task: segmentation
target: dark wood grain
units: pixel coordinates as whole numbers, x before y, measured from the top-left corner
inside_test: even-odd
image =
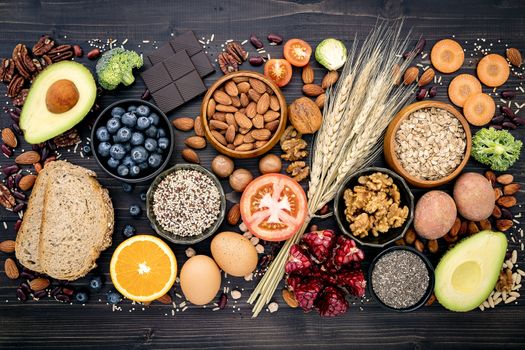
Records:
[[[478,310],[464,314],[448,312],[437,304],[409,314],[387,312],[372,302],[353,306],[343,318],[323,319],[314,313],[307,314],[287,308],[277,292],[275,299],[282,306],[276,314],[265,312],[253,320],[246,300],[256,283],[239,279],[227,279],[226,286],[244,288],[239,311],[230,308],[218,312],[196,307],[171,315],[172,306],[154,304],[142,312],[141,306],[123,302],[121,311],[113,312],[105,301],[105,292],[111,288],[110,283],[85,306],[61,304],[48,299],[22,304],[14,296],[16,285],[0,272],[0,348],[55,349],[99,349],[200,348],[204,347],[225,348],[370,348],[386,347],[428,349],[457,348],[525,348],[525,309],[522,297],[517,305],[502,306],[483,312]],[[192,29],[200,37],[215,34],[214,45],[208,50],[212,60],[221,49],[220,44],[228,39],[246,40],[252,32],[264,36],[270,31],[307,40],[314,46],[326,37],[337,37],[349,43],[355,38],[363,39],[379,18],[404,18],[406,29],[412,28],[415,40],[422,34],[432,44],[435,40],[454,35],[461,41],[468,40],[466,60],[462,71],[471,72],[477,60],[470,57],[477,37],[493,42],[492,52],[503,52],[506,44],[525,50],[525,3],[519,0],[481,1],[424,1],[378,0],[374,1],[316,0],[294,1],[265,0],[247,1],[130,1],[108,0],[46,1],[0,1],[0,57],[10,56],[12,48],[19,42],[32,43],[43,33],[49,33],[59,41],[81,43],[86,51],[88,39],[101,38],[129,39],[128,47],[147,52],[152,49],[153,40],[160,44],[170,39],[170,34]],[[131,222],[142,232],[153,232],[144,216],[139,220],[130,218],[127,210],[130,203],[139,203],[138,194],[147,188],[147,184],[138,186],[132,194],[123,193],[120,185],[99,169],[94,161],[66,151],[62,156],[72,162],[96,170],[101,182],[110,190],[116,210],[117,221],[114,242],[119,243],[123,238],[121,231],[124,224]],[[137,84],[102,98],[102,107],[120,98],[139,97],[145,86],[138,78]],[[14,238],[13,226],[17,217],[1,209],[0,218],[8,224],[8,230],[0,229],[0,240]],[[291,84],[282,90],[289,101],[301,95],[300,74],[295,74]],[[196,99],[173,113],[169,117],[198,115],[200,100]],[[115,244],[99,260],[100,270],[109,280],[107,270]],[[525,163],[522,159],[513,169],[518,182],[525,184]],[[208,146],[200,155],[204,165],[208,167],[216,152]],[[180,155],[184,133],[178,132],[174,162],[182,162]],[[256,171],[257,160],[236,161],[237,165]],[[180,265],[185,261],[184,246],[173,246]],[[445,87],[450,78],[445,76],[438,95],[439,100],[447,101]],[[199,252],[206,253],[210,249],[208,240],[194,247]],[[471,161],[466,169],[480,171],[484,168]],[[221,74],[217,73],[205,79],[209,87]],[[9,125],[9,118],[4,115],[0,119],[0,127]],[[280,47],[268,47],[273,57],[277,57]],[[88,278],[74,282],[74,286],[86,286]],[[322,227],[335,227],[333,220],[325,220]],[[522,128],[513,133],[523,140],[525,132]],[[513,77],[508,86],[515,87],[519,80]],[[318,77],[322,74],[322,68],[315,64]],[[9,161],[1,156],[0,165],[6,165]],[[377,251],[366,250],[371,259]],[[231,191],[227,183],[223,182],[226,193]],[[522,93],[517,101],[522,104],[525,100]],[[89,129],[83,127],[84,139]],[[525,264],[521,251],[520,264]],[[8,100],[2,96],[0,102],[4,103]],[[381,158],[376,165],[385,164]],[[522,192],[518,201],[523,204]]]

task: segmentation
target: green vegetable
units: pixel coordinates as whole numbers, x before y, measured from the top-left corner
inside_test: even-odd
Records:
[[[135,51],[131,51],[120,48],[115,48],[105,52],[98,61],[96,67],[96,71],[99,83],[105,90],[113,90],[121,83],[127,86],[133,83],[135,79],[132,70],[135,68],[140,68],[143,64],[143,60]]]
[[[318,62],[322,65],[329,70],[336,70],[340,68],[345,64],[347,57],[347,50],[343,42],[333,38],[329,38],[322,41],[316,48],[315,53],[315,57]]]
[[[487,129],[485,128],[478,131],[472,139],[472,148],[471,155],[478,161],[483,164],[490,166],[491,169],[497,171],[505,171],[519,159],[522,145],[522,141],[516,140],[507,130],[496,130],[492,128]]]

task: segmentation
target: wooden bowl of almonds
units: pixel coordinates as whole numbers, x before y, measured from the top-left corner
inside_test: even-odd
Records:
[[[472,136],[468,122],[456,108],[449,104],[437,101],[421,101],[409,105],[399,111],[387,128],[384,141],[384,153],[387,164],[413,186],[424,188],[430,188],[440,186],[449,182],[459,175],[467,163],[471,152],[471,142]]]
[[[284,96],[278,87],[270,80],[263,75],[250,71],[238,71],[224,76],[215,82],[208,90],[203,100],[201,110],[201,121],[207,139],[219,152],[234,158],[252,158],[268,152],[279,140],[286,126],[287,116],[287,104]]]

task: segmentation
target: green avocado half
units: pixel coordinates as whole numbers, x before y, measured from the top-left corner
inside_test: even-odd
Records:
[[[62,61],[51,65],[42,71],[33,82],[23,107],[20,119],[20,126],[28,143],[33,144],[44,142],[70,129],[82,120],[89,112],[96,99],[97,90],[95,81],[89,69],[79,63],[72,61]]]
[[[507,245],[507,238],[502,232],[482,231],[460,242],[445,254],[435,270],[435,286],[434,293],[440,304],[451,311],[464,312],[477,308],[491,293],[498,279],[506,253]]]

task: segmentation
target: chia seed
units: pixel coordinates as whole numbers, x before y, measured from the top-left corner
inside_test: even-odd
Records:
[[[177,236],[193,236],[200,235],[216,221],[220,211],[220,194],[217,186],[209,176],[197,170],[178,170],[164,178],[158,185],[153,195],[153,211],[156,219],[163,229]]]
[[[379,299],[387,306],[397,309],[403,309],[413,306],[423,298],[429,285],[430,280],[428,270],[424,261],[414,253],[404,250],[398,250],[386,254],[377,261],[372,272],[372,288]]]

